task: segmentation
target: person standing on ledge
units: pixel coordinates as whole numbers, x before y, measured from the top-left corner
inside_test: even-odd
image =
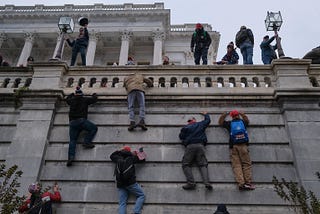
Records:
[[[250,29],[245,26],[241,26],[240,30],[237,32],[235,40],[236,44],[236,46],[240,48],[241,53],[243,57],[243,64],[253,64],[253,53],[254,41],[254,37],[252,32],[251,29]]]
[[[89,34],[87,29],[87,25],[89,24],[86,24],[82,27],[80,27],[79,32],[79,34],[77,38],[71,42],[69,38],[66,39],[66,40],[70,47],[72,47],[72,56],[70,66],[74,66],[75,64],[78,53],[80,52],[82,61],[82,65],[85,66],[86,64],[86,53],[89,40]]]
[[[208,50],[212,40],[208,32],[204,30],[204,29],[201,23],[197,23],[196,26],[196,28],[192,36],[191,43],[191,52],[195,53],[194,54],[194,56],[195,64],[198,65],[200,64],[200,58],[202,58],[202,61],[203,65],[207,65],[208,63],[207,57],[208,53]]]

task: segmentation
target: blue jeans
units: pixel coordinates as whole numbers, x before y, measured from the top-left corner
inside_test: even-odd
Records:
[[[134,116],[135,118],[134,109],[134,105],[136,99],[138,101],[139,109],[139,116],[140,120],[144,119],[145,117],[145,97],[144,92],[138,90],[134,90],[129,93],[127,98],[128,102],[129,117],[130,121],[135,121]]]
[[[121,214],[126,214],[126,210],[127,202],[129,194],[130,193],[134,194],[136,196],[136,200],[133,212],[136,213],[141,213],[141,210],[145,199],[145,195],[141,187],[138,183],[136,183],[129,186],[122,188],[118,188],[119,196],[119,208],[118,213]]]
[[[200,64],[200,59],[202,56],[202,59],[203,65],[207,65],[207,60],[208,48],[197,48],[196,46],[194,53],[195,64],[198,65]]]
[[[82,61],[82,65],[86,65],[86,47],[81,45],[79,45],[76,43],[75,43],[72,49],[72,55],[71,62],[70,66],[74,66],[77,56],[77,55],[80,51]]]
[[[240,50],[243,57],[243,64],[253,64],[253,46],[251,42],[245,42],[240,45]]]
[[[87,132],[84,139],[84,143],[88,144],[92,143],[92,141],[95,136],[97,132],[97,127],[95,124],[84,118],[80,118],[75,120],[70,121],[69,126],[69,134],[70,138],[68,154],[68,158],[70,159],[74,159],[75,157],[75,153],[77,140],[81,131],[84,130],[88,131]]]

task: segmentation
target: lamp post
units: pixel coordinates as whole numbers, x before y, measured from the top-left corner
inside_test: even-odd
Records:
[[[72,18],[70,17],[60,17],[58,24],[58,26],[60,30],[60,39],[58,49],[54,58],[60,60],[61,60],[61,55],[64,43],[64,37],[66,33],[73,33],[74,27],[74,23]]]
[[[269,12],[268,10],[267,15],[265,21],[266,30],[269,31],[274,31],[274,32],[276,36],[276,41],[279,58],[281,58],[285,57],[281,44],[281,38],[279,37],[277,32],[279,31],[281,26],[283,22],[282,17],[280,11],[278,12]]]

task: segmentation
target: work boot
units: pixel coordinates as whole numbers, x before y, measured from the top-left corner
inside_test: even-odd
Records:
[[[141,119],[139,123],[138,122],[137,127],[141,127],[143,131],[144,129],[144,131],[148,130],[145,123],[143,119]]]
[[[134,129],[135,128],[136,128],[135,122],[133,121],[131,121],[129,127],[128,126],[128,131],[133,131]]]
[[[67,167],[72,166],[72,162],[74,161],[74,158],[68,158],[66,165]]]
[[[194,190],[196,186],[196,184],[194,183],[187,183],[187,184],[182,186],[183,189],[186,190]]]
[[[95,147],[95,145],[91,143],[86,143],[82,144],[83,147],[87,149],[91,149]]]

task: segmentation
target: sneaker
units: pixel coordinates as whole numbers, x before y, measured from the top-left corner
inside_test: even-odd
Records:
[[[133,121],[131,121],[129,127],[128,126],[128,131],[133,131],[134,129],[135,128],[136,128],[135,122]]]
[[[196,184],[194,183],[187,183],[187,184],[182,186],[183,189],[186,190],[194,190],[196,186]]]
[[[239,190],[255,190],[255,186],[253,184],[249,184],[247,183],[245,184],[244,184],[240,186],[239,185]]]
[[[90,144],[86,143],[82,144],[83,147],[87,149],[91,149],[95,147],[95,145],[91,143]]]
[[[205,184],[205,188],[208,190],[213,190],[213,186],[212,188],[211,184],[207,183],[209,184]]]
[[[141,127],[143,131],[144,129],[144,131],[148,130],[145,123],[143,119],[141,119],[139,123],[138,122],[137,127]]]

